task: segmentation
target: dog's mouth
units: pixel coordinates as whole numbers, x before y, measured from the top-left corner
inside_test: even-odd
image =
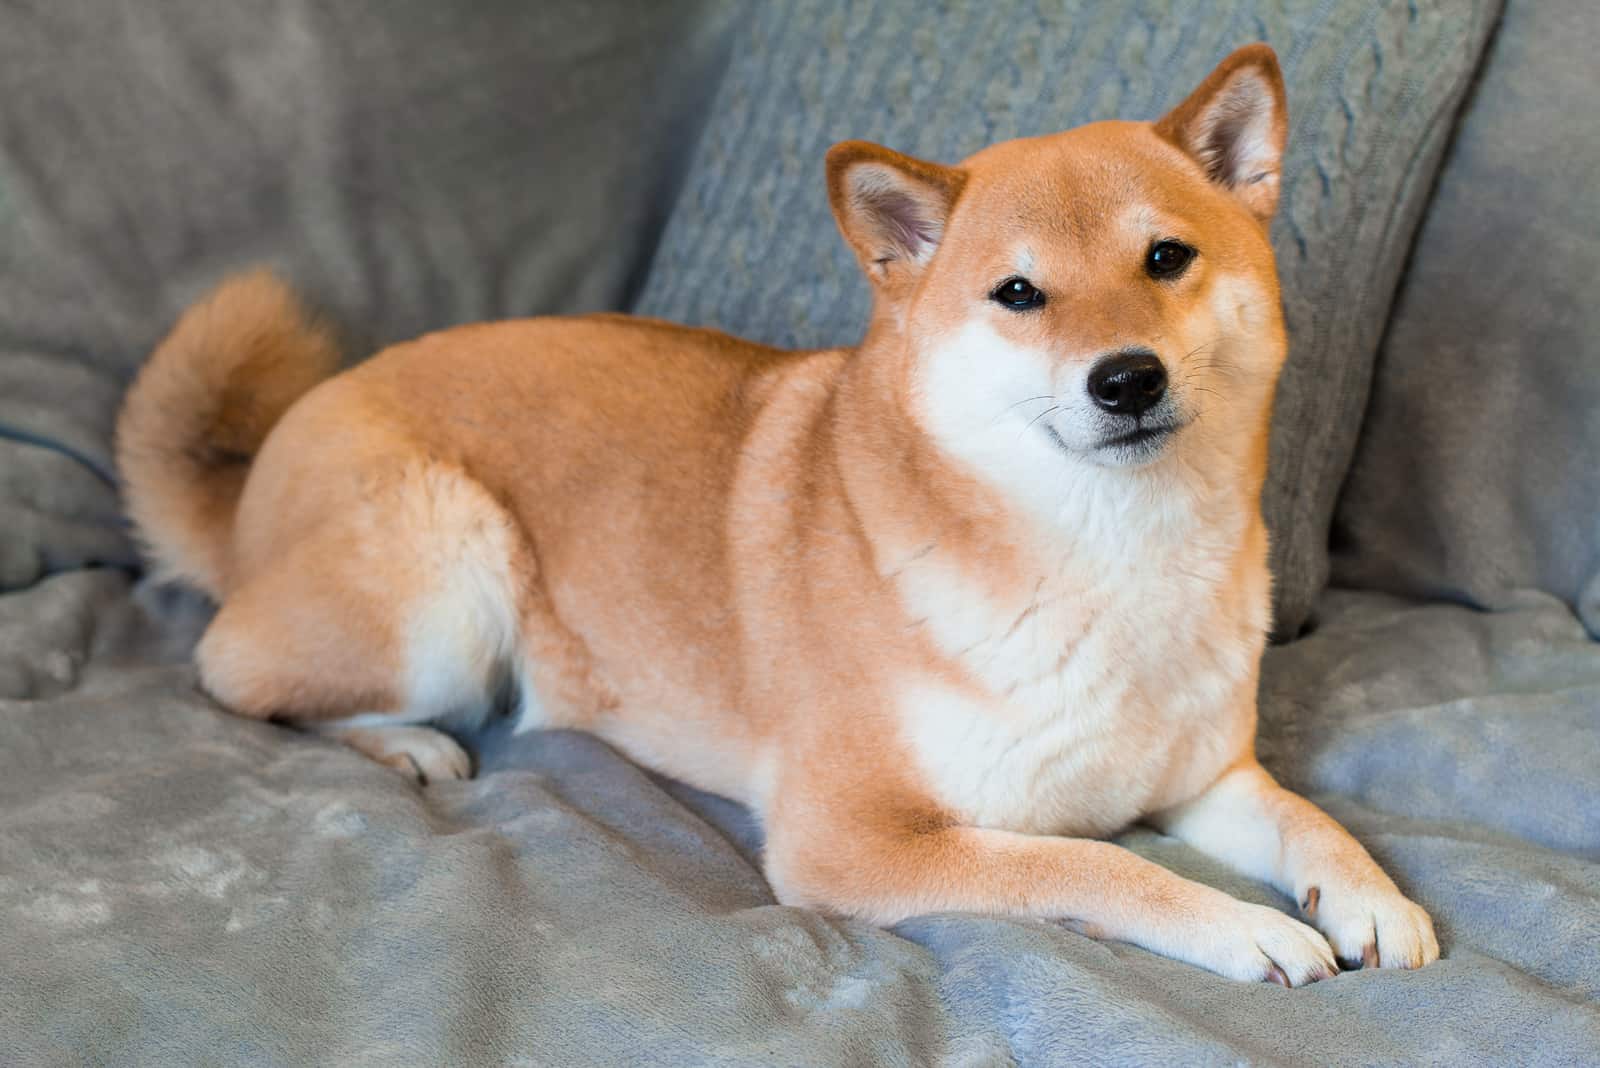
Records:
[[[1157,446],[1181,429],[1181,424],[1159,424],[1137,427],[1131,431],[1103,439],[1097,447],[1101,449],[1119,449],[1146,450]]]
[[[1186,426],[1187,422],[1141,424],[1128,432],[1107,436],[1089,447],[1090,453],[1109,453],[1126,461],[1152,457],[1162,449],[1166,442]],[[1056,446],[1068,454],[1078,454],[1079,450],[1068,444],[1056,429],[1047,422],[1038,424]]]

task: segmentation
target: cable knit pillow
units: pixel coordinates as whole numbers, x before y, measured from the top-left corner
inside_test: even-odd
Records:
[[[867,321],[868,289],[830,219],[822,176],[823,153],[837,139],[866,138],[934,161],[953,162],[995,140],[1044,133],[1103,118],[1155,118],[1180,99],[1234,46],[1260,39],[1277,48],[1289,86],[1292,132],[1275,229],[1292,349],[1278,397],[1266,510],[1273,536],[1278,634],[1296,633],[1326,580],[1329,518],[1360,428],[1374,355],[1397,280],[1458,107],[1501,6],[1497,0],[1281,0],[1225,0],[1200,8],[1178,3],[949,4],[912,0],[792,0],[763,6],[745,31],[637,309],[786,346],[821,347],[855,343]]]

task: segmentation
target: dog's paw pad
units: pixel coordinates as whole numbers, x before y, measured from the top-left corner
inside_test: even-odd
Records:
[[[1313,885],[1307,890],[1305,898],[1300,903],[1301,911],[1310,919],[1315,919],[1320,904],[1321,888]]]

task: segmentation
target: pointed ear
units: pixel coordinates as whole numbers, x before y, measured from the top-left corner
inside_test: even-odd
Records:
[[[1198,161],[1210,179],[1233,192],[1257,218],[1265,222],[1275,213],[1279,195],[1281,160],[1287,137],[1286,95],[1281,72],[1274,51],[1263,43],[1244,46],[1227,57],[1188,98],[1155,124],[1156,132]]]
[[[826,159],[829,197],[836,222],[869,276],[876,282],[918,273],[941,241],[949,215],[966,177],[962,171],[919,160],[867,142],[851,141],[834,145]]]

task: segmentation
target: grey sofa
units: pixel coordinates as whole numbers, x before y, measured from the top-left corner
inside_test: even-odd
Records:
[[[1600,111],[1592,106],[1600,13],[1589,0],[1228,0],[1214,5],[1053,3],[794,2],[553,5],[421,1],[0,0],[0,1062],[11,1064],[1576,1064],[1600,1062],[1600,308]],[[181,306],[232,267],[269,261],[347,326],[352,352],[470,318],[614,308],[703,322],[783,345],[844,344],[861,329],[866,291],[826,216],[819,158],[829,141],[855,135],[948,161],[995,140],[1105,117],[1155,117],[1237,43],[1273,42],[1291,83],[1292,151],[1275,232],[1294,347],[1279,400],[1267,508],[1275,539],[1277,637],[1262,678],[1262,755],[1273,772],[1338,815],[1436,920],[1445,957],[1421,972],[1356,971],[1303,990],[1238,985],[1124,945],[1093,942],[1051,923],[938,914],[886,931],[777,906],[759,873],[760,831],[740,808],[646,773],[586,735],[482,733],[477,780],[418,789],[340,747],[224,714],[195,692],[186,654],[210,609],[191,594],[143,582],[118,502],[108,436],[122,387]],[[1242,897],[1293,908],[1157,834],[1132,830],[1129,847]]]

